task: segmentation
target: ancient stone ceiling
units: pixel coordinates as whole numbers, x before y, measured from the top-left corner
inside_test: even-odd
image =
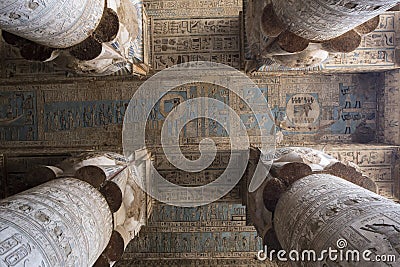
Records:
[[[398,62],[395,52],[400,42],[400,12],[388,12],[382,16],[378,30],[364,38],[361,48],[350,54],[341,54],[330,59],[322,68],[335,71],[317,73],[298,71],[277,72],[278,66],[265,64],[251,77],[259,86],[275,117],[275,126],[282,135],[281,146],[312,146],[326,151],[341,160],[357,163],[365,173],[377,182],[381,194],[393,199],[399,198],[399,175],[400,113],[398,108],[400,76],[399,70],[375,73],[376,70],[393,69]],[[36,164],[54,165],[75,152],[93,150],[121,151],[121,132],[124,113],[133,94],[144,81],[131,77],[78,77],[59,69],[52,63],[27,62],[2,42],[0,64],[0,195],[4,196],[18,192],[28,187],[23,174]],[[246,225],[246,213],[241,201],[241,192],[238,186],[222,201],[198,208],[176,208],[161,204],[156,206],[152,217],[138,239],[130,244],[122,261],[117,266],[219,266],[265,266],[254,260],[255,253],[262,245],[253,227]],[[245,15],[240,11],[246,10],[250,1],[224,0],[193,1],[188,0],[147,0],[145,4],[150,32],[148,43],[151,66],[157,71],[182,62],[201,60],[220,62],[242,70],[249,55],[244,29]],[[173,93],[185,101],[194,95],[202,95],[222,100],[236,107],[249,132],[253,131],[252,118],[234,97],[220,88],[207,84],[189,84],[176,89]],[[190,144],[194,137],[212,136],[222,141],[225,133],[208,119],[195,124],[181,141]],[[161,155],[159,160],[160,170],[178,182],[187,182],[184,176],[172,171]],[[216,165],[198,178],[204,180],[221,172],[221,165]],[[159,109],[151,125],[157,131],[165,118]],[[167,111],[171,99],[167,95],[163,100]],[[367,73],[352,73],[361,69]],[[225,156],[221,155],[218,161],[223,162]]]

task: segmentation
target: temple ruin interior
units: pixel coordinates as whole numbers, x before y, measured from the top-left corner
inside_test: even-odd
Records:
[[[400,86],[400,1],[386,0],[13,0],[0,3],[0,266],[141,266],[235,266],[240,267],[280,266],[400,266]],[[325,256],[318,260],[259,259],[259,252],[267,247],[276,250],[314,250],[318,253],[327,248],[366,250],[374,257],[386,255],[386,260],[369,262],[332,259]],[[212,140],[217,150],[208,167],[194,172],[178,168],[165,153],[180,153],[194,163],[200,156],[199,146],[203,140]],[[238,181],[215,201],[209,200],[225,186],[208,195],[201,188],[215,181],[229,168],[232,172],[225,175],[229,182],[238,176]],[[190,189],[177,192],[152,180],[156,171],[169,182]],[[161,147],[162,138],[176,136],[179,149]],[[127,148],[126,144],[142,134],[144,147]],[[178,108],[182,103],[204,98],[188,112]],[[201,81],[191,71],[197,65],[206,73]],[[244,135],[232,136],[228,129],[237,128],[242,125]],[[191,117],[203,108],[213,116]],[[256,91],[241,84],[245,79],[258,87]],[[152,186],[158,190],[159,198],[146,190]],[[183,69],[176,69],[162,76],[169,69],[183,64]],[[188,80],[177,84],[181,73]],[[175,205],[177,199],[187,201],[180,205]],[[143,111],[155,100],[148,113]],[[269,104],[261,109],[261,102]]]

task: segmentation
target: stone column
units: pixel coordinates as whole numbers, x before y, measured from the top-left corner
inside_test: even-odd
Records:
[[[265,237],[273,228],[273,216],[278,202],[283,193],[296,181],[313,173],[318,173],[333,174],[374,192],[377,190],[376,185],[371,179],[363,175],[355,164],[347,162],[343,163],[328,155],[321,151],[309,148],[301,147],[289,147],[277,149],[273,155],[262,155],[258,149],[252,149],[251,154],[249,168],[249,177],[252,177],[254,162],[258,162],[258,158],[269,159],[273,159],[273,163],[264,160],[265,164],[271,164],[269,172],[260,186],[254,192],[249,192],[245,201],[251,219],[250,221],[255,227],[260,237]]]
[[[69,1],[63,0],[13,0],[11,4],[1,1],[0,6],[0,27],[2,31],[1,35],[6,42],[17,49],[23,58],[28,60],[45,62],[55,60],[55,64],[60,68],[73,71],[78,74],[103,75],[108,75],[118,72],[122,74],[129,74],[142,76],[147,74],[149,68],[147,60],[142,49],[144,38],[146,19],[142,3],[129,0],[73,0]]]
[[[135,54],[137,49],[136,45],[139,39],[143,39],[143,25],[144,23],[142,10],[138,4],[134,4],[132,0],[108,0],[106,8],[100,26],[96,30],[93,38],[89,38],[80,44],[74,47],[67,53],[61,54],[56,62],[60,66],[71,69],[80,74],[101,75],[108,75],[117,72],[133,74],[146,75],[148,69],[147,65],[135,59]],[[102,29],[103,33],[97,34],[98,29]]]
[[[270,0],[249,0],[246,18],[246,34],[253,59],[246,62],[246,71],[251,72],[264,62],[272,62],[288,68],[297,68],[310,69],[323,63],[328,57],[330,53],[347,53],[353,51],[359,47],[362,41],[362,36],[375,30],[379,24],[379,15],[397,4],[397,0],[379,0],[373,1],[351,0],[294,0],[290,1]]]
[[[362,266],[398,266],[400,262],[400,206],[395,203],[376,194],[338,177],[326,174],[313,174],[297,181],[282,195],[275,209],[273,223],[277,238],[282,247],[287,251],[296,250],[300,252],[307,250],[314,250],[318,258],[323,250],[335,249],[337,260],[329,258],[327,253],[319,262],[307,262],[307,266],[355,266],[352,256],[346,263],[346,251],[358,251]],[[369,262],[363,259],[363,252],[370,260],[375,260],[377,255],[395,256],[397,260],[393,262],[382,263],[376,262]],[[300,261],[293,265],[300,266]]]
[[[350,162],[340,162],[321,151],[308,148],[283,148],[278,150],[273,154],[266,157],[273,160],[269,174],[261,186],[255,191],[249,194],[247,204],[252,221],[259,235],[263,237],[265,246],[264,256],[282,261],[287,260],[294,266],[357,266],[358,262],[362,262],[363,266],[397,266],[400,261],[400,206],[394,202],[376,194],[377,189],[375,183],[360,172],[357,166]],[[380,265],[373,261],[377,255],[385,255],[389,265]],[[259,151],[258,156],[264,157]],[[367,258],[372,261],[368,263]]]
[[[272,0],[274,10],[277,16],[287,28],[291,32],[305,39],[312,41],[326,41],[337,37],[349,31],[375,17],[396,5],[399,1],[395,0],[376,0],[372,1],[358,0],[347,1],[331,0],[297,0],[289,2],[277,0]]]
[[[87,183],[73,178],[59,178],[6,199],[0,202],[0,266],[92,266],[109,242],[113,227],[112,215],[105,199],[96,189]]]
[[[0,1],[0,28],[6,31],[43,45],[56,48],[66,48],[80,43],[90,36],[99,23],[102,16],[105,4],[104,0],[15,0],[11,1]]]
[[[112,232],[110,239],[98,256],[93,266],[99,267],[112,265],[121,258],[128,243],[137,235],[141,228],[147,221],[149,214],[148,197],[137,184],[138,181],[145,181],[148,174],[140,167],[150,164],[150,156],[131,162],[119,154],[110,152],[91,152],[80,154],[65,160],[57,166],[63,170],[63,176],[71,176],[91,185],[94,188],[103,196],[111,212],[113,220],[113,224],[111,228]],[[134,164],[138,168],[133,168]]]

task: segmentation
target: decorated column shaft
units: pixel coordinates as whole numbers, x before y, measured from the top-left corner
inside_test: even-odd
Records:
[[[106,245],[98,254],[93,266],[99,267],[112,265],[121,258],[128,243],[137,235],[141,228],[145,223],[148,215],[151,211],[147,205],[147,199],[146,195],[136,183],[148,175],[139,168],[136,172],[127,167],[132,163],[138,166],[150,164],[150,158],[146,157],[139,161],[130,162],[120,154],[109,152],[89,152],[76,155],[63,161],[56,167],[52,166],[51,170],[61,170],[61,176],[66,178],[70,176],[80,180],[84,183],[90,184],[105,200],[111,213],[112,219],[111,233]],[[28,176],[33,177],[39,174],[48,174],[46,179],[53,179],[56,175],[48,170],[50,166],[41,166],[43,167],[33,169]]]
[[[43,45],[56,48],[64,48],[73,46],[83,41],[90,36],[99,23],[102,16],[105,4],[104,0],[15,0],[11,1],[0,1],[0,28],[6,31]]]
[[[246,72],[255,71],[260,64],[271,62],[285,67],[309,69],[320,65],[327,59],[330,53],[346,53],[354,51],[361,45],[363,36],[372,32],[379,26],[380,20],[379,15],[396,5],[399,1],[393,0],[379,0],[373,1],[351,0],[293,0],[289,1],[271,0],[249,0],[246,16],[246,34],[252,59],[246,63]]]
[[[0,29],[2,29],[2,36],[6,43],[14,47],[24,59],[35,61],[50,61],[55,60],[56,65],[60,68],[73,71],[80,74],[101,75],[109,75],[115,72],[137,75],[146,75],[149,69],[147,58],[144,53],[143,46],[146,18],[141,0],[74,0],[70,1],[40,0],[15,0],[12,4],[0,3]]]
[[[266,158],[273,160],[268,176],[260,187],[254,192],[250,194],[247,202],[254,226],[259,234],[264,240],[264,256],[282,261],[290,261],[293,266],[356,266],[360,262],[364,266],[398,266],[400,259],[400,206],[394,202],[376,194],[377,188],[375,182],[361,173],[357,165],[350,162],[340,162],[322,151],[306,148],[298,148],[294,147],[278,149],[273,155],[268,154]],[[380,265],[376,263],[379,258],[387,263]]]
[[[288,147],[278,149],[272,154],[263,154],[257,149],[251,149],[251,158],[249,166],[249,173],[253,173],[254,159],[261,157],[270,167],[270,171],[260,186],[254,191],[249,193],[246,199],[248,211],[251,217],[251,222],[255,227],[260,236],[264,237],[273,231],[273,222],[272,220],[277,204],[283,193],[287,191],[291,184],[300,179],[316,172],[328,174],[333,174],[355,184],[363,187],[373,192],[378,191],[375,182],[362,174],[354,164],[347,162],[343,163],[321,151],[309,148],[301,147]],[[265,159],[273,159],[272,166],[270,161]]]
[[[282,247],[287,251],[295,250],[301,254],[304,251],[311,251],[312,257],[318,260],[307,260],[307,266],[354,266],[358,262],[362,262],[362,266],[399,266],[400,260],[400,206],[393,202],[343,179],[327,174],[313,174],[297,181],[282,195],[275,209],[273,223],[277,237]],[[334,251],[328,257],[328,252],[322,257],[324,251],[330,250]],[[300,265],[300,261],[293,265]],[[380,258],[382,262],[377,262]]]
[[[92,266],[106,247],[109,242],[113,229],[111,212],[105,199],[94,187],[85,182],[72,178],[59,178],[6,199],[0,202],[0,266]]]
[[[289,31],[305,39],[313,41],[326,41],[337,37],[349,31],[389,9],[397,4],[398,0],[377,0],[373,1],[357,0],[348,1],[336,0],[295,0],[290,2],[278,0],[272,0],[274,10],[277,16],[281,21],[287,27]]]

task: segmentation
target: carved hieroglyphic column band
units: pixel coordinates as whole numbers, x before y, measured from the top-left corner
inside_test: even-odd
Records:
[[[274,228],[281,245],[286,251],[295,250],[299,251],[314,250],[318,253],[329,248],[346,250],[357,250],[361,253],[367,249],[373,253],[367,257],[374,260],[374,255],[395,255],[397,259],[396,263],[392,262],[391,265],[380,265],[375,262],[363,262],[363,266],[398,266],[400,259],[400,206],[393,202],[338,177],[326,174],[313,174],[295,182],[288,191],[283,194],[278,203],[274,215]],[[333,266],[339,266],[332,262],[327,261],[325,256],[325,262],[308,262],[306,266]],[[339,262],[341,266],[355,266],[353,262]],[[338,240],[347,240],[341,243],[339,248]]]
[[[6,199],[0,202],[0,266],[92,266],[109,242],[113,227],[111,213],[105,199],[97,190],[87,183],[73,178],[60,178]]]
[[[0,1],[0,28],[37,43],[56,48],[66,48],[78,44],[87,38],[98,25],[102,16],[105,4],[103,0],[32,0],[28,1],[22,0],[14,0],[12,1]]]
[[[289,31],[308,40],[317,41],[323,41],[335,38],[353,29],[357,26],[362,24],[372,18],[375,17],[394,6],[399,2],[396,0],[377,0],[373,1],[357,0],[348,1],[328,0],[297,0],[288,2],[279,0],[272,0],[275,12],[281,21],[288,26]]]
[[[385,89],[381,98],[381,109],[380,113],[384,116],[383,117],[381,128],[383,132],[383,142],[387,144],[396,145],[400,145],[400,109],[399,105],[400,95],[400,70],[393,70],[385,73]],[[399,56],[399,64],[400,62],[400,55]]]

